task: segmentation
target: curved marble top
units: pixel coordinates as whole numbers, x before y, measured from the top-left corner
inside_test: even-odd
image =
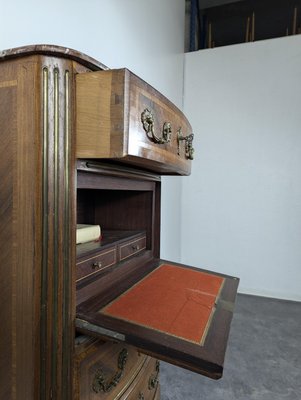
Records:
[[[14,58],[27,56],[32,55],[44,55],[58,57],[67,58],[76,61],[93,70],[101,70],[109,68],[93,58],[73,49],[68,48],[55,45],[43,44],[39,44],[37,45],[30,45],[14,48],[4,50],[0,52],[0,61]]]

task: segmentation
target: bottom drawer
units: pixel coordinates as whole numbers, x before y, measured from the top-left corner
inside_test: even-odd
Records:
[[[155,394],[154,399],[152,400],[160,400],[160,385],[158,384]]]
[[[77,346],[75,362],[75,391],[74,400],[107,400],[123,398],[123,394],[134,381],[147,360],[147,356],[139,354],[136,349],[130,346],[126,346],[122,343],[104,342],[90,338],[86,338],[81,345]]]
[[[160,396],[159,379],[159,361],[148,356],[144,364],[136,378],[120,399],[121,400],[159,400]]]

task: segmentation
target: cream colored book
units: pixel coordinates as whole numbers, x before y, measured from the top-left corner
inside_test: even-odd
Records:
[[[76,244],[86,243],[88,242],[100,240],[101,234],[101,230],[100,225],[79,224],[77,224],[76,235]]]

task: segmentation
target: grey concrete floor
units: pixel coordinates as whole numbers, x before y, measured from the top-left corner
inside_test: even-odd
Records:
[[[238,295],[229,341],[224,368],[224,373],[221,380],[215,381],[180,368],[162,362],[160,375],[161,389],[161,400],[281,400],[301,400],[301,303],[244,295]]]

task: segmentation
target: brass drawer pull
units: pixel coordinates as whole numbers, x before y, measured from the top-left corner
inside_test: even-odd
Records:
[[[128,357],[128,353],[127,349],[123,348],[119,354],[118,359],[118,367],[117,371],[114,376],[110,380],[106,382],[106,379],[102,370],[100,368],[96,373],[93,381],[92,388],[95,393],[98,393],[102,391],[106,393],[112,390],[120,381],[123,375],[126,363]]]
[[[138,245],[132,245],[132,250],[136,251],[140,249],[140,246]]]
[[[183,136],[181,127],[180,129],[179,127],[178,134],[178,138],[177,136],[178,144],[178,155],[180,155],[180,142],[183,140],[185,140],[185,157],[188,159],[193,160],[194,158],[194,149],[192,144],[194,136],[194,134],[193,133],[189,134],[191,135]]]
[[[160,364],[158,360],[157,359],[156,364],[155,373],[151,375],[149,379],[148,386],[149,390],[152,390],[156,388],[159,382],[159,376]]]
[[[172,132],[171,123],[169,122],[164,122],[161,137],[157,136],[154,131],[154,118],[152,112],[148,109],[147,108],[142,112],[141,117],[141,119],[143,126],[148,138],[159,144],[163,144],[167,143],[171,141],[171,136]]]
[[[98,262],[94,262],[92,265],[92,269],[99,269],[103,266],[102,265],[101,261],[96,261]]]

